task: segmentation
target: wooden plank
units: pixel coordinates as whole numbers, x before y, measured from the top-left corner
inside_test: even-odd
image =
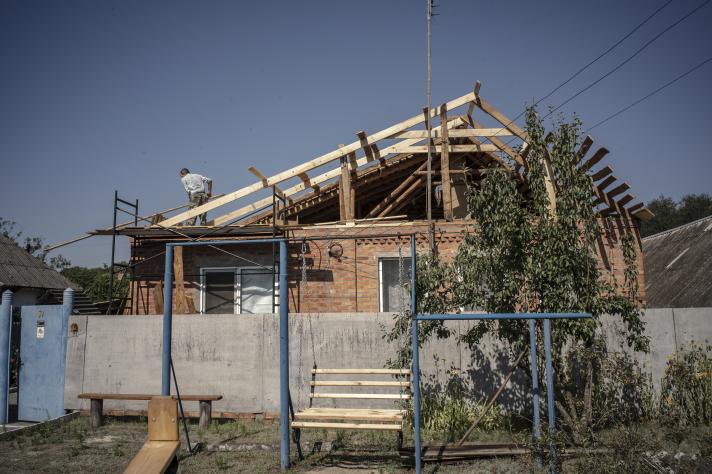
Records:
[[[322,413],[330,413],[334,412],[343,413],[350,413],[378,415],[405,415],[408,411],[404,409],[387,409],[365,408],[340,408],[318,407],[311,407],[302,411],[305,413],[317,412]]]
[[[650,220],[655,217],[654,213],[645,207],[634,212],[633,215],[638,218],[642,220],[646,221]]]
[[[598,181],[602,179],[610,174],[612,174],[613,170],[611,166],[607,166],[591,175],[592,180],[594,181]]]
[[[631,201],[635,199],[635,196],[631,194],[626,194],[623,198],[617,201],[617,205],[620,207],[623,207]]]
[[[152,289],[153,294],[153,298],[154,314],[163,314],[163,307],[164,309],[163,300],[163,285],[162,280],[158,280]]]
[[[265,188],[265,184],[270,186],[295,177],[299,174],[312,170],[357,150],[363,147],[360,139],[346,146],[320,156],[302,164],[267,178],[267,183],[261,181],[226,194],[220,198],[214,199],[203,205],[179,214],[162,222],[163,226],[168,227],[173,226],[188,219],[229,203]],[[367,137],[367,144],[375,143],[394,134],[422,123],[425,118],[421,113]],[[445,104],[447,108],[451,110],[468,103],[474,98],[473,93],[468,93]],[[438,115],[440,109],[434,108],[431,112],[431,117]]]
[[[272,198],[268,197],[221,216],[214,219],[215,226],[223,225],[266,206],[272,205]],[[340,167],[311,178],[311,182],[316,184],[324,182],[337,177],[342,173]],[[300,183],[284,190],[285,196],[291,196],[308,188],[304,183]],[[404,140],[397,145],[404,146],[413,144],[423,141],[420,139],[415,139],[411,140]],[[455,127],[464,123],[461,118],[457,117],[452,120],[449,124],[450,127]],[[369,162],[366,157],[361,157],[356,160],[357,166],[363,166]],[[380,152],[384,156],[394,152],[394,146],[385,148]]]
[[[178,407],[177,400],[170,396],[157,396],[148,401],[148,437],[150,441],[179,441],[178,426]]]
[[[453,221],[453,216],[451,183],[449,153],[449,140],[447,124],[447,108],[443,106],[440,114],[441,126],[440,131],[441,135],[440,152],[442,180],[443,206],[444,218],[448,221]]]
[[[607,195],[609,199],[613,199],[616,196],[628,190],[631,187],[626,183],[625,182],[608,192]]]
[[[352,201],[351,194],[353,190],[351,182],[351,175],[348,162],[346,157],[341,157],[341,190],[343,193],[340,192],[340,203],[343,203],[344,213],[343,219],[350,221],[354,219],[351,205]]]
[[[314,393],[310,394],[310,398],[324,398],[347,399],[393,399],[398,400],[400,399],[405,400],[410,399],[410,394],[393,394],[353,393]]]
[[[90,414],[91,424],[93,428],[97,428],[102,426],[103,422],[103,399],[91,399],[90,404]]]
[[[528,134],[515,123],[500,112],[488,102],[479,96],[474,94],[475,96],[474,102],[476,106],[495,119],[513,134],[526,142],[530,141]]]
[[[335,412],[331,413],[310,412],[310,413],[303,412],[295,413],[295,419],[300,421],[317,420],[357,420],[370,421],[393,422],[400,422],[404,419],[402,414],[392,415],[365,414],[357,413],[339,413]]]
[[[525,164],[525,160],[523,156],[508,146],[502,141],[497,138],[493,137],[489,137],[488,140],[500,150],[506,154],[518,164],[524,166]],[[465,118],[465,122],[469,124],[474,129],[478,129],[482,128],[481,124],[477,122],[468,114]]]
[[[268,183],[268,178],[256,168],[252,166],[247,169],[257,177],[265,184]],[[283,192],[277,185],[271,185],[274,189],[276,195],[283,199],[285,199]],[[270,186],[265,185],[265,188]]]
[[[159,396],[154,394],[132,394],[98,393],[87,392],[79,394],[77,398],[84,399],[122,400],[137,401],[147,401]],[[181,395],[181,399],[185,401],[193,401],[208,400],[215,401],[220,400],[224,397],[221,395]]]
[[[644,207],[644,203],[638,203],[628,208],[628,212],[633,213],[638,210]]]
[[[427,170],[424,175],[415,176],[416,179],[399,195],[391,202],[387,205],[378,213],[377,217],[384,217],[393,212],[396,212],[406,205],[412,195],[421,187],[427,187]],[[431,167],[431,173],[433,170]]]
[[[362,374],[385,375],[411,375],[410,369],[393,369],[371,368],[319,368],[310,370],[312,374]]]
[[[607,178],[602,182],[595,186],[601,191],[602,191],[618,179],[614,176],[610,176]]]
[[[362,380],[358,381],[325,381],[321,380],[319,381],[310,381],[310,386],[362,386],[395,387],[409,387],[411,382],[403,381],[366,381]]]
[[[493,144],[482,144],[472,143],[474,144],[456,145],[449,145],[449,152],[456,153],[475,153],[477,152],[488,153],[500,151],[499,147]],[[413,153],[427,153],[428,147],[427,145],[402,145],[398,144],[388,148],[395,150],[395,152],[408,154]]]
[[[328,429],[341,430],[345,429],[358,430],[369,430],[392,431],[402,431],[402,424],[389,424],[345,423],[313,422],[304,422],[300,421],[291,423],[292,428],[309,429]]]
[[[592,168],[596,164],[603,159],[604,156],[609,153],[608,149],[601,147],[595,153],[595,154],[580,167],[581,172],[586,172]]]
[[[501,137],[512,136],[511,132],[505,128],[470,128],[466,129],[455,129],[450,131],[449,136],[453,138],[482,137]],[[415,138],[426,139],[428,138],[427,130],[409,130],[407,131],[401,132],[389,138],[398,139],[411,139]],[[432,129],[432,139],[442,138],[442,132],[437,129]]]
[[[188,305],[184,283],[183,246],[176,246],[174,249],[174,258],[173,263],[175,286],[175,314],[188,314]]]
[[[124,471],[124,474],[131,474],[164,473],[172,463],[180,446],[180,441],[147,441],[132,460]]]
[[[581,145],[576,155],[575,162],[574,164],[578,164],[588,151],[593,144],[593,140],[591,136],[586,136]]]

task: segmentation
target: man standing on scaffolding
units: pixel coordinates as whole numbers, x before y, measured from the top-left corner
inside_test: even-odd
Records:
[[[191,173],[186,167],[180,170],[181,181],[189,197],[189,208],[192,209],[206,203],[212,195],[212,181],[211,179],[195,173]],[[188,225],[195,226],[197,217],[200,217],[200,221],[201,225],[207,225],[207,212],[191,218],[187,221]],[[206,183],[207,185],[207,193],[206,190]]]

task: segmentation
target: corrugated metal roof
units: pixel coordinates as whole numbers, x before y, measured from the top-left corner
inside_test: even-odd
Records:
[[[75,284],[18,246],[10,239],[0,234],[0,287],[22,287],[46,289],[78,288]]]
[[[704,218],[642,239],[647,299],[648,307],[654,308],[671,307],[712,307],[712,216]]]

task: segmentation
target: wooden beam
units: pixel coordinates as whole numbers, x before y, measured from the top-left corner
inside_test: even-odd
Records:
[[[576,155],[575,162],[574,164],[578,164],[588,151],[594,142],[591,136],[586,136],[581,145]]]
[[[319,192],[320,188],[319,184],[313,183],[310,178],[307,174],[306,172],[297,175],[302,181],[306,188],[312,188],[315,192]]]
[[[591,175],[592,180],[594,181],[598,181],[604,178],[612,173],[613,171],[612,167],[608,166],[607,166]]]
[[[447,108],[443,106],[440,114],[441,126],[440,131],[441,135],[440,152],[440,165],[442,176],[443,207],[444,217],[446,221],[453,221],[453,216],[452,199],[449,154],[449,140],[447,124]]]
[[[648,221],[655,217],[654,213],[652,213],[649,209],[645,208],[643,208],[634,212],[633,215],[638,218],[645,221]]]
[[[188,306],[184,284],[183,246],[176,246],[174,249],[174,257],[173,264],[175,284],[175,314],[188,314]],[[171,284],[171,282],[166,282],[166,284]]]
[[[492,117],[506,128],[513,134],[522,140],[528,143],[530,140],[528,134],[515,123],[500,112],[493,106],[477,94],[472,93],[475,97],[473,101],[476,106]]]
[[[641,202],[642,203],[638,203],[628,208],[628,211],[631,213],[636,213],[634,212],[644,207],[645,205],[645,204]]]
[[[487,138],[490,142],[516,162],[516,163],[520,165],[525,166],[525,161],[523,157],[518,153],[509,147],[502,141],[498,139],[493,136]],[[473,120],[472,116],[468,114],[464,119],[473,129],[478,129],[482,128],[480,124],[474,120]]]
[[[377,217],[384,208],[393,202],[400,194],[417,180],[419,175],[424,172],[427,166],[427,163],[423,163],[417,168],[415,172],[411,174],[373,208],[366,216],[366,218],[370,218]]]
[[[475,153],[479,152],[486,153],[490,153],[500,151],[498,147],[492,144],[480,144],[472,143],[474,144],[458,145],[449,145],[449,151],[453,153]],[[427,145],[412,145],[408,146],[400,145],[393,145],[393,149],[395,149],[397,153],[411,154],[420,153],[427,153],[428,147]],[[435,151],[438,147],[434,147]]]
[[[339,198],[340,206],[343,210],[343,214],[341,217],[343,220],[350,221],[354,219],[352,208],[352,201],[351,194],[353,191],[351,183],[351,174],[349,170],[349,165],[346,157],[341,157],[341,166],[340,189]]]
[[[623,207],[635,198],[635,196],[630,194],[626,194],[623,198],[617,201],[617,205],[620,207]]]
[[[249,166],[248,170],[262,181],[264,184],[268,183],[268,178],[263,174],[254,166]],[[283,199],[286,199],[282,190],[278,186],[274,185],[273,186],[276,195]],[[269,187],[268,185],[264,187]]]
[[[272,198],[269,197],[250,204],[214,219],[214,225],[219,226],[235,220],[240,217],[272,204]],[[331,170],[320,175],[310,178],[311,182],[317,184],[336,178],[341,174],[341,168],[339,167]],[[395,147],[411,145],[423,141],[420,139],[413,139],[411,140],[404,140],[398,144],[391,147],[384,148],[381,152],[383,156],[391,153],[395,153]],[[310,188],[302,182],[284,190],[285,196],[290,196]],[[463,120],[458,117],[453,119],[449,122],[448,126],[452,128],[464,124]],[[370,162],[366,157],[362,157],[356,160],[357,166],[362,166]]]
[[[453,138],[480,137],[504,137],[513,135],[510,131],[505,128],[483,128],[454,129],[450,131],[449,136]],[[419,138],[424,139],[428,137],[427,130],[410,130],[408,131],[401,132],[389,138],[400,139],[407,139]],[[442,137],[440,130],[436,129],[431,131],[433,139]]]
[[[295,177],[299,174],[319,167],[357,150],[363,147],[360,139],[342,148],[327,153],[302,164],[267,178],[266,186],[270,186]],[[169,227],[253,193],[265,187],[263,180],[251,185],[229,193],[220,198],[214,199],[203,205],[177,215],[162,222],[162,226]],[[426,119],[421,113],[367,137],[366,144],[371,144],[422,123]],[[445,104],[447,108],[451,110],[468,103],[473,100],[474,94],[470,92]],[[431,109],[431,117],[439,114],[439,108]]]
[[[596,164],[603,159],[604,156],[609,153],[608,149],[601,147],[595,153],[595,154],[580,167],[581,172],[586,172],[592,168]]]
[[[609,177],[599,184],[594,186],[598,189],[602,191],[618,179],[614,176],[609,176]]]
[[[626,183],[625,182],[608,192],[607,195],[610,199],[628,190],[631,187]]]

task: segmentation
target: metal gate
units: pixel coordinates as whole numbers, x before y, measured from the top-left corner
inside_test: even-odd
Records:
[[[18,419],[25,421],[44,421],[64,415],[64,391],[67,321],[68,313],[61,304],[50,306],[23,306],[21,312],[21,332],[18,407]]]

